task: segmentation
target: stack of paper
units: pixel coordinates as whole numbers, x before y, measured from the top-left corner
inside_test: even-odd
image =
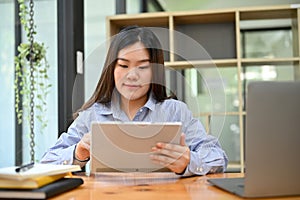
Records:
[[[41,164],[35,164],[32,168],[24,172],[16,172],[16,167],[0,168],[0,198],[24,198],[22,199],[31,198],[37,196],[45,198],[58,194],[76,187],[82,184],[83,180],[80,178],[70,178],[71,172],[79,171],[81,170],[80,166],[76,165],[63,165]],[[66,185],[63,188],[62,185]]]
[[[0,168],[0,179],[7,179],[20,180],[24,180],[30,178],[34,178],[44,176],[54,175],[66,173],[71,172],[79,171],[81,170],[80,166],[76,165],[63,165],[43,164],[35,164],[34,167],[24,172],[17,172],[14,170],[18,167],[12,167]]]

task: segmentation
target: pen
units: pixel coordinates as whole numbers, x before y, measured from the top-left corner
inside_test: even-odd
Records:
[[[34,164],[34,162],[31,162],[31,163],[23,165],[21,165],[21,166],[16,168],[15,171],[19,173],[20,172],[24,172],[32,168],[33,168]]]

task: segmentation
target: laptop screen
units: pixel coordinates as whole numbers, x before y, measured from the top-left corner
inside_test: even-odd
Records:
[[[246,131],[245,162],[246,166],[245,189],[246,195],[251,193],[265,195],[277,194],[286,195],[300,191],[300,117],[300,82],[254,82],[249,84],[248,89],[248,96],[246,104]]]
[[[300,130],[300,82],[253,82],[248,85],[246,108],[245,157],[245,178],[235,178],[209,179],[208,181],[214,185],[225,190],[243,197],[266,197],[281,196],[300,195]]]

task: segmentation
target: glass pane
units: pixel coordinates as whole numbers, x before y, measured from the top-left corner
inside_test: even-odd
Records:
[[[47,48],[47,58],[50,64],[49,75],[50,79],[49,83],[53,85],[50,89],[50,92],[47,97],[47,111],[44,120],[47,121],[47,127],[43,130],[40,129],[40,125],[39,121],[35,120],[35,157],[36,161],[39,161],[48,148],[52,146],[56,142],[58,135],[58,115],[57,78],[57,1],[53,0],[49,0],[45,1],[39,1],[35,2],[34,7],[34,14],[35,22],[37,26],[37,34],[34,39],[44,43]],[[23,162],[25,163],[30,161],[29,134],[28,124],[25,123],[23,127]]]
[[[242,79],[244,82],[243,93],[247,95],[247,87],[250,82],[257,81],[291,81],[295,80],[295,67],[297,66],[289,65],[263,65],[261,66],[244,66],[243,69],[244,71],[242,75]]]
[[[242,45],[243,43],[242,54],[243,58],[270,58],[289,57],[293,57],[293,43],[292,32],[290,29],[276,30],[272,30],[244,31]]]
[[[126,13],[129,14],[136,14],[140,13],[141,5],[142,2],[139,0],[129,0],[131,1],[126,1]],[[102,1],[101,3],[103,3]]]
[[[14,45],[14,5],[13,1],[2,1],[0,4],[1,21],[0,22],[0,47],[0,83],[1,87],[0,92],[0,108],[1,112],[0,117],[0,128],[1,132],[0,137],[0,167],[5,167],[14,165],[15,160],[14,156],[7,156],[10,155],[15,155],[15,127],[14,120],[15,122],[14,109]]]
[[[230,115],[230,116],[226,115],[228,116],[213,116],[211,117],[210,126],[210,133],[218,138],[220,143],[222,147],[226,153],[229,159],[229,163],[236,164],[240,162],[240,131],[239,120],[239,116],[234,116]],[[221,130],[220,126],[222,126]],[[217,131],[220,130],[222,131]]]
[[[237,67],[220,67],[215,69],[209,68],[187,69],[184,72],[186,81],[184,91],[185,89],[185,101],[194,113],[194,114],[215,112],[233,112],[238,111],[238,95],[237,72]]]
[[[209,127],[210,115],[203,115],[199,116],[195,115],[196,118],[201,122],[205,129],[208,134],[210,128]]]

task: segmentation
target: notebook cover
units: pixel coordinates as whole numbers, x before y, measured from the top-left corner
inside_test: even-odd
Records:
[[[83,180],[80,178],[63,178],[59,180],[37,189],[28,189],[30,190],[24,189],[0,189],[0,199],[46,199],[62,193],[73,189],[83,184]]]
[[[36,177],[22,180],[6,179],[1,179],[0,177],[0,188],[5,189],[34,189],[39,188],[46,185],[56,181],[66,176],[70,175],[70,173],[62,173],[64,174],[59,174],[55,175],[47,176]]]

